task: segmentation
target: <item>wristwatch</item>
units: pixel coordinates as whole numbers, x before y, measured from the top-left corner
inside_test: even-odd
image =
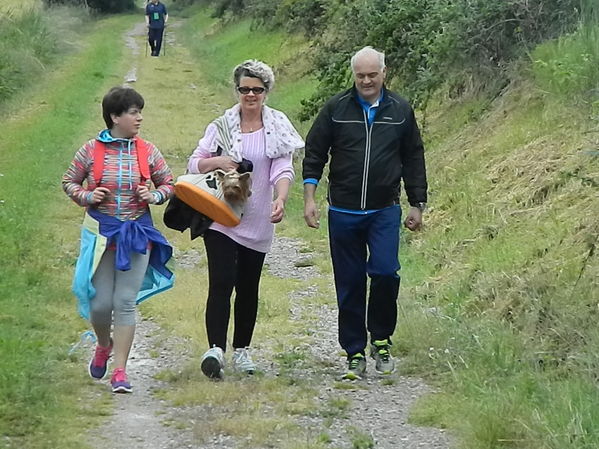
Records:
[[[417,202],[419,203],[415,203],[412,207],[416,207],[417,208],[422,212],[424,212],[425,211],[427,207],[427,203],[423,202]]]

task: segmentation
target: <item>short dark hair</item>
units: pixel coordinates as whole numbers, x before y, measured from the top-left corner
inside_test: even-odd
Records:
[[[143,97],[136,91],[130,87],[117,86],[110,89],[107,94],[103,97],[102,104],[102,110],[103,118],[106,124],[107,128],[112,129],[114,124],[111,117],[111,113],[119,116],[134,106],[138,107],[141,111],[143,108],[145,103]]]

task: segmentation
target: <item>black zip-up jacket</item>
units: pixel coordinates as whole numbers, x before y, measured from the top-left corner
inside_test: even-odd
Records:
[[[379,209],[398,203],[402,177],[409,204],[414,206],[427,200],[427,184],[423,145],[413,110],[406,100],[383,87],[384,93],[372,124],[368,125],[366,113],[357,100],[357,91],[354,87],[331,98],[323,107],[307,135],[303,165],[303,179],[314,178],[320,181],[325,165],[330,157],[328,202],[333,206],[355,210]]]

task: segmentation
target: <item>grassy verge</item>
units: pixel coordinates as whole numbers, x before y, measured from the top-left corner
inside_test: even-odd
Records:
[[[100,124],[99,110],[88,105],[98,104],[107,87],[120,82],[120,34],[132,21],[128,16],[101,21],[83,39],[79,54],[72,57],[56,72],[42,80],[28,98],[22,96],[23,106],[11,120],[3,126],[3,137],[0,146],[0,201],[0,256],[4,263],[0,275],[1,304],[0,331],[0,433],[8,447],[49,448],[80,448],[84,445],[78,432],[72,430],[97,419],[102,409],[101,401],[79,402],[80,391],[91,383],[73,373],[81,369],[81,361],[73,362],[68,355],[69,346],[77,341],[84,323],[77,318],[69,286],[76,253],[78,223],[82,212],[69,202],[61,191],[60,177],[77,148],[89,135],[87,130],[93,121],[96,129]]]
[[[411,298],[403,309],[405,325],[399,331],[406,371],[429,376],[441,385],[445,393],[424,399],[413,415],[416,422],[454,428],[466,448],[582,448],[598,446],[596,373],[599,368],[596,352],[599,336],[596,327],[599,265],[595,250],[599,233],[595,216],[599,206],[596,190],[599,183],[597,100],[599,44],[595,26],[584,25],[575,33],[541,45],[532,53],[531,80],[524,80],[495,102],[473,101],[441,110],[430,122],[434,145],[430,154],[432,205],[425,234],[406,240],[405,276],[412,280],[406,294]],[[472,105],[485,104],[488,112],[479,119],[471,117]]]
[[[598,445],[595,404],[599,398],[596,387],[598,333],[595,326],[599,266],[594,250],[599,230],[594,216],[599,207],[596,190],[599,179],[599,160],[586,150],[599,147],[589,107],[577,108],[541,92],[531,82],[524,82],[490,106],[483,118],[461,127],[448,126],[468,105],[439,115],[429,123],[438,140],[429,153],[432,207],[427,217],[427,230],[419,236],[404,236],[404,277],[409,280],[404,291],[403,314],[397,340],[404,355],[404,370],[438,381],[446,393],[426,399],[414,415],[416,422],[453,427],[466,448],[583,448]]]

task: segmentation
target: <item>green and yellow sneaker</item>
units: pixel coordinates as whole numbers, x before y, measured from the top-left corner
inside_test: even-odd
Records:
[[[392,374],[395,370],[395,362],[390,353],[390,344],[388,338],[383,340],[376,340],[372,342],[371,347],[371,356],[375,361],[375,369],[377,373],[384,375]]]
[[[342,377],[342,379],[351,380],[358,380],[362,379],[366,371],[366,360],[363,354],[357,353],[348,358],[348,370]]]

